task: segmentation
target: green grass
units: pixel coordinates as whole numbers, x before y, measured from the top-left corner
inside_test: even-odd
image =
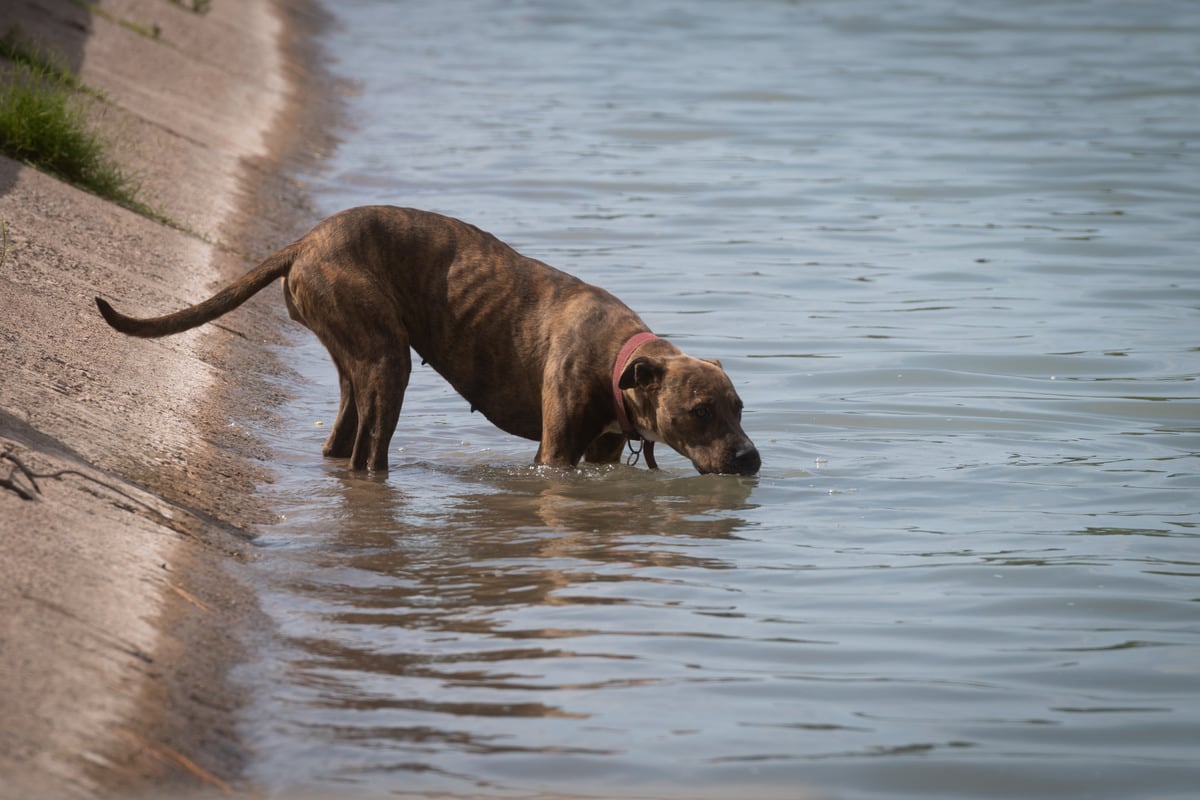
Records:
[[[19,29],[14,27],[8,30],[0,39],[0,58],[4,58],[41,74],[68,88],[80,90],[81,86],[74,74],[70,71],[61,55],[42,47],[22,35]]]
[[[211,0],[169,0],[174,4],[182,7],[196,14],[201,15],[207,14],[211,9]]]
[[[93,15],[107,20],[137,34],[153,40],[158,40],[162,34],[158,24],[143,24],[115,14],[92,0],[70,0],[73,4]]]
[[[0,39],[0,56],[10,64],[0,63],[0,152],[133,210],[161,221],[167,221],[138,200],[135,181],[107,155],[107,142],[90,129],[76,94],[86,90],[66,66],[61,56],[28,40],[13,28]]]
[[[0,87],[0,148],[7,155],[123,205],[136,204],[136,191],[130,178],[108,158],[104,141],[88,128],[82,112],[71,104],[71,91],[50,81],[34,70],[13,76]]]

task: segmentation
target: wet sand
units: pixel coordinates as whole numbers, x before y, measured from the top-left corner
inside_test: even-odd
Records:
[[[246,541],[271,512],[254,496],[256,486],[271,480],[269,454],[248,427],[271,422],[279,391],[272,379],[282,368],[270,354],[288,322],[276,287],[221,324],[164,340],[135,340],[109,330],[94,309],[95,294],[134,314],[161,313],[194,301],[307,228],[314,221],[297,175],[317,164],[331,144],[332,87],[320,71],[315,35],[324,21],[308,3],[215,3],[206,15],[160,0],[105,2],[102,14],[71,2],[7,2],[3,25],[61,49],[84,83],[104,94],[79,99],[89,117],[113,142],[116,159],[141,183],[143,201],[177,223],[170,227],[114,205],[0,156],[0,219],[6,234],[0,269],[0,682],[0,798],[171,796],[236,788],[245,751],[233,722],[241,700],[227,673],[245,654],[247,632],[260,623],[252,590],[237,579],[229,565],[249,556]]]

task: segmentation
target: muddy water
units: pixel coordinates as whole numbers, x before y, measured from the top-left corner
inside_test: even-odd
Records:
[[[555,472],[529,467],[535,446],[492,429],[427,368],[415,370],[385,479],[357,477],[318,455],[336,408],[336,384],[321,348],[303,337],[288,355],[302,375],[276,440],[281,478],[271,491],[285,519],[263,536],[255,577],[279,629],[245,677],[256,695],[243,726],[258,755],[252,776],[280,797],[297,788],[350,795],[661,797],[1191,797],[1200,781],[1200,381],[1200,151],[1200,8],[1193,3],[707,2],[457,2],[414,4],[354,1],[328,5],[342,26],[328,37],[340,73],[361,81],[356,123],[318,192],[326,211],[374,201],[428,208],[468,219],[530,254],[611,289],[689,353],[722,359],[747,403],[746,426],[765,457],[758,479],[696,476],[681,457],[662,452],[659,474],[635,467]]]

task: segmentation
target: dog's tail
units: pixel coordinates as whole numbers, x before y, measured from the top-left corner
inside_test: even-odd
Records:
[[[279,251],[209,299],[176,312],[152,318],[135,318],[117,312],[109,303],[97,296],[95,300],[101,314],[111,327],[123,333],[133,336],[149,338],[171,335],[194,328],[218,318],[241,305],[276,279],[287,274],[299,253],[299,242]]]

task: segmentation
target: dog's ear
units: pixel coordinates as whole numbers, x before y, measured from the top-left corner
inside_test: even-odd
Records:
[[[627,365],[619,380],[618,385],[620,389],[641,388],[658,383],[661,379],[665,370],[661,363],[656,362],[646,357],[639,357]]]

